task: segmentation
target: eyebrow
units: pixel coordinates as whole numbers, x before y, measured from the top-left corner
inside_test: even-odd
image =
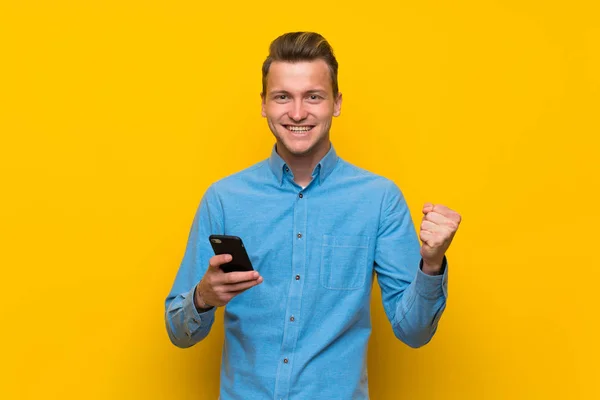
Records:
[[[305,94],[317,94],[325,96],[328,95],[326,91],[322,89],[313,89],[305,92]],[[285,90],[274,90],[269,92],[270,96],[282,94],[289,94],[291,93]]]
[[[290,93],[284,90],[272,90],[274,91],[269,91],[269,95],[284,94],[288,94]]]

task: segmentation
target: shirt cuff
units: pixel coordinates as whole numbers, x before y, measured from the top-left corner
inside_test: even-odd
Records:
[[[186,327],[186,334],[189,336],[193,336],[197,331],[211,326],[215,316],[216,306],[204,312],[199,313],[194,304],[194,297],[195,287],[185,295],[183,302],[183,308],[186,321],[185,323]]]
[[[428,299],[436,299],[443,295],[444,297],[448,298],[448,263],[445,255],[442,265],[443,274],[434,276],[426,274],[421,270],[422,260],[418,269],[416,278],[415,279],[415,288],[418,294]]]

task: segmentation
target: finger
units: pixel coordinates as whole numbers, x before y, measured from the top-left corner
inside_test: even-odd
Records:
[[[422,210],[423,214],[426,214],[430,212],[434,209],[434,204],[428,202],[426,203],[425,203]]]
[[[251,281],[258,279],[260,275],[257,271],[242,271],[240,272],[232,272],[224,274],[222,278],[222,283],[229,285],[234,284]]]
[[[438,233],[442,231],[442,228],[438,225],[430,221],[426,220],[423,220],[421,224],[421,231],[426,230],[424,231],[428,231],[431,233]]]
[[[421,230],[419,234],[419,236],[422,242],[430,246],[433,244],[435,238],[434,234],[430,232],[425,230]]]
[[[433,211],[440,213],[444,213],[450,211],[450,209],[446,206],[441,204],[437,204],[433,207]]]
[[[242,293],[248,289],[246,289],[242,290],[233,292],[227,292],[227,295],[229,299],[228,301],[229,301],[238,295]]]
[[[260,278],[249,281],[240,283],[232,284],[228,284],[224,286],[225,291],[230,293],[233,292],[239,292],[244,291],[259,284],[263,282],[263,277],[258,277]]]
[[[252,285],[252,286],[240,290],[232,291],[222,291],[220,295],[219,296],[225,304],[232,300],[233,298],[247,290],[256,285]],[[261,277],[256,281],[259,281],[259,283],[262,283],[262,277]]]
[[[434,233],[426,230],[422,230],[419,234],[419,237],[423,243],[423,245],[427,245],[428,247],[433,249],[445,246],[447,242],[446,241],[445,237],[437,233]]]
[[[230,262],[232,260],[232,256],[229,254],[223,254],[221,255],[216,255],[210,258],[209,261],[209,266],[213,268],[219,269],[219,267],[223,264]]]
[[[440,226],[445,226],[451,229],[451,230],[455,230],[458,226],[456,222],[449,218],[435,211],[433,211],[423,216],[423,220],[429,221]]]
[[[460,214],[452,210],[451,211],[447,216],[450,219],[454,221],[457,225],[457,226],[461,224],[462,218]]]
[[[436,204],[433,209],[433,211],[442,215],[458,223],[459,223],[461,218],[459,214],[455,211],[451,209],[446,206],[440,204]]]

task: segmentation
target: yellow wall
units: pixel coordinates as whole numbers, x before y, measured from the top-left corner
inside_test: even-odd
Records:
[[[317,30],[331,40],[340,62],[340,85],[345,98],[341,117],[334,121],[332,137],[339,153],[348,161],[394,179],[404,191],[416,219],[423,201],[442,202],[462,212],[464,220],[449,255],[451,264],[449,305],[436,336],[428,346],[414,351],[395,340],[381,307],[378,290],[373,298],[374,328],[369,355],[372,399],[466,399],[599,398],[598,378],[599,206],[600,15],[597,1],[548,1],[536,0],[383,2],[263,1],[251,5],[195,1],[5,1],[0,2],[0,181],[1,353],[0,398],[5,399],[216,399],[223,314],[208,339],[187,351],[170,345],[163,323],[163,303],[179,264],[193,215],[203,192],[211,182],[268,156],[273,140],[260,113],[260,67],[271,39],[289,30]]]

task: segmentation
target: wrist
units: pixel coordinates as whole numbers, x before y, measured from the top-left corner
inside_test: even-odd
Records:
[[[444,265],[443,258],[440,262],[432,261],[426,261],[422,259],[420,265],[421,271],[428,275],[439,275],[443,273],[443,263]]]
[[[214,307],[213,306],[205,302],[202,296],[200,288],[200,282],[196,287],[194,293],[194,305],[196,308],[198,312],[204,312],[209,310]]]

